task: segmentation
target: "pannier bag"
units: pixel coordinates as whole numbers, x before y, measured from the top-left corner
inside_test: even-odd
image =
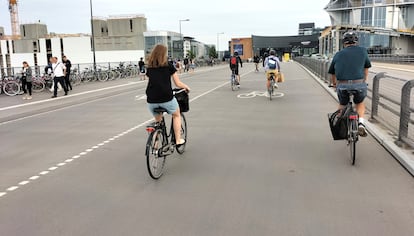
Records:
[[[345,112],[341,112],[341,110],[338,110],[333,113],[328,114],[329,123],[333,139],[336,140],[340,140],[347,139],[348,132],[347,127],[347,115],[341,113],[347,113]]]

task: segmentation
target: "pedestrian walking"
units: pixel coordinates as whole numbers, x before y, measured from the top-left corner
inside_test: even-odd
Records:
[[[58,83],[60,83],[65,92],[65,97],[68,93],[68,90],[64,82],[65,75],[66,71],[66,68],[64,64],[60,62],[58,62],[58,58],[57,57],[53,57],[52,60],[52,64],[54,83],[54,92],[52,98],[56,98],[57,96]]]
[[[141,75],[141,80],[145,80],[146,78],[146,72],[145,63],[142,57],[141,56],[139,63],[138,62],[140,77]]]
[[[184,62],[184,72],[189,72],[189,60],[187,55],[184,59],[183,64]]]
[[[196,66],[195,63],[194,59],[190,59],[190,65],[191,73],[194,72]]]
[[[70,80],[71,67],[72,65],[70,60],[65,56],[64,55],[62,59],[63,61],[64,66],[65,64],[66,70],[65,79],[64,79],[66,87],[68,90],[72,90],[72,86]]]
[[[28,100],[32,99],[32,70],[28,63],[25,61],[24,60],[23,64],[21,82],[22,80],[22,88],[25,95],[23,97],[24,100]],[[28,92],[28,96],[27,94]]]

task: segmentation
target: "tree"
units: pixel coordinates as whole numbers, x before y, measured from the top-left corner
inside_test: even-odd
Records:
[[[218,54],[217,54],[215,46],[214,46],[210,48],[209,53],[209,57],[212,58],[218,58]]]
[[[188,50],[187,53],[188,58],[190,59],[194,59],[196,56],[194,51],[192,50]]]

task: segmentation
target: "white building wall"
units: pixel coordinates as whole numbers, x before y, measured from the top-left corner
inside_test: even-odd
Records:
[[[52,55],[56,57],[58,57],[59,60],[61,60],[62,51],[61,49],[60,38],[51,38]]]
[[[144,50],[123,50],[121,51],[96,51],[96,62],[98,63],[111,62],[130,62],[130,61],[138,63],[139,59],[144,56]],[[73,60],[72,63],[74,63]]]
[[[64,53],[70,61],[74,64],[78,64],[91,63],[93,60],[93,55],[91,49],[91,41],[90,37],[69,37],[67,38],[63,38],[64,52]]]
[[[21,67],[23,66],[22,63],[24,61],[28,62],[29,65],[32,66],[34,65],[34,54],[32,53],[20,53],[18,54],[12,54],[10,55],[10,59],[12,67]]]

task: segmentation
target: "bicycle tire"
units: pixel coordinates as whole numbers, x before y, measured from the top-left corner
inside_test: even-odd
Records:
[[[159,179],[162,176],[165,164],[166,159],[165,155],[160,155],[160,151],[161,151],[165,142],[163,133],[161,129],[157,129],[149,135],[146,146],[146,157],[147,169],[149,174],[151,178],[155,179]]]
[[[3,90],[6,95],[10,96],[14,96],[18,94],[19,94],[20,90],[20,86],[18,82],[14,81],[7,81],[3,86]]]
[[[355,165],[356,159],[356,142],[358,141],[357,128],[358,128],[355,120],[350,122],[349,131],[349,139],[350,155],[350,159],[351,165]]]
[[[46,86],[44,82],[40,80],[33,80],[32,87],[33,92],[39,93],[40,92],[44,91],[44,90]]]
[[[187,138],[187,124],[186,119],[183,113],[181,113],[181,138],[182,138],[187,142],[182,145],[178,146],[176,146],[176,149],[179,154],[183,154],[185,152],[185,148],[188,141]]]

